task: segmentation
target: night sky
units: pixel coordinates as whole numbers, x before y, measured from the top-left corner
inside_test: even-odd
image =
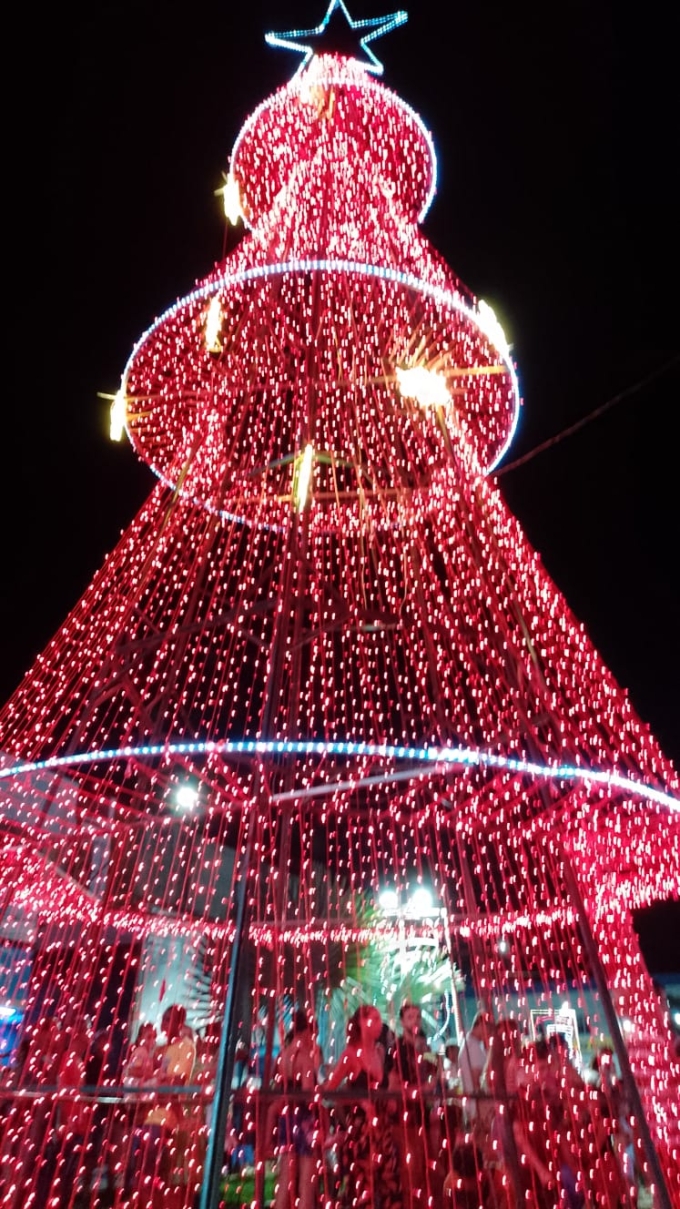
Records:
[[[573,436],[501,478],[502,491],[579,619],[669,756],[680,762],[677,438],[673,434],[680,382],[676,300],[671,279],[677,252],[677,196],[673,183],[677,110],[669,39],[640,11],[628,29],[599,0],[577,0],[559,10],[535,4],[451,4],[443,27],[434,0],[417,0],[408,24],[373,46],[385,66],[384,82],[417,109],[434,136],[441,183],[424,231],[470,289],[493,304],[514,347],[524,403],[519,429],[506,464],[651,374],[659,376]],[[150,322],[222,257],[226,237],[218,190],[235,135],[256,104],[294,73],[298,57],[265,46],[263,32],[317,24],[327,0],[246,4],[95,0],[95,4],[55,6],[39,23],[25,5],[9,54],[17,77],[6,113],[5,280],[10,316],[5,350],[3,515],[2,698],[6,698],[78,597],[150,490],[153,479],[126,444],[108,443],[108,407],[96,392],[115,392],[131,346]],[[666,926],[661,944],[647,928],[651,963],[680,965],[680,939],[669,960]],[[355,0],[353,17],[381,16],[390,6]]]

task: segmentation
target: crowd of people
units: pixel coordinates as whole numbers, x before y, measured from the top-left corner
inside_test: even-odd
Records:
[[[562,1036],[523,1037],[519,1022],[478,1013],[461,1042],[438,1055],[430,1052],[419,1005],[405,1002],[393,1031],[372,1004],[361,1005],[348,1021],[345,1046],[333,1065],[324,1065],[313,1019],[302,1009],[295,1011],[268,1085],[244,1086],[233,1093],[225,1170],[239,1170],[236,1154],[275,1165],[274,1209],[310,1209],[331,1203],[343,1209],[510,1209],[527,1204],[537,1209],[635,1206],[638,1182],[638,1142],[611,1050],[600,1051],[588,1078],[578,1071]],[[82,1186],[84,1206],[97,1163],[113,1206],[191,1208],[200,1187],[215,1076],[215,1051],[189,1029],[184,1008],[173,1003],[156,1026],[144,1022],[118,1073],[119,1095],[110,1097],[108,1106],[89,1091],[101,1083],[106,1051],[81,1025],[60,1031],[50,1019],[38,1023],[19,1057],[18,1089],[55,1088],[58,1095],[31,1099],[29,1116],[21,1097],[6,1101],[0,1161],[0,1200],[18,1209],[27,1201],[10,1197],[23,1163],[31,1182],[33,1205],[65,1209],[77,1202],[76,1190]],[[234,1059],[248,1072],[248,1047],[242,1044]]]
[[[173,1003],[163,1012],[158,1029],[151,1023],[142,1024],[123,1061],[111,1067],[107,1032],[93,1034],[82,1019],[72,1023],[47,1015],[27,1030],[4,1080],[4,1098],[0,1113],[0,1204],[8,1209],[68,1209],[72,1206],[128,1205],[148,1209],[162,1204],[165,1209],[190,1209],[200,1184],[207,1128],[206,1104],[215,1071],[205,1047],[187,1024],[185,1007]]]
[[[348,1022],[346,1047],[325,1078],[320,1078],[321,1060],[312,1023],[299,1013],[281,1056],[278,1072],[279,1097],[270,1111],[267,1132],[274,1135],[280,1165],[275,1209],[310,1209],[321,1202],[319,1184],[324,1180],[325,1201],[350,1209],[373,1206],[383,1209],[513,1209],[521,1204],[541,1209],[605,1206],[614,1209],[637,1204],[636,1139],[611,1050],[601,1051],[587,1080],[578,1072],[565,1039],[559,1033],[527,1041],[514,1018],[495,1022],[480,1011],[459,1046],[449,1046],[442,1057],[429,1052],[419,1005],[405,1002],[400,1011],[396,1036],[372,1005],[361,1006]]]

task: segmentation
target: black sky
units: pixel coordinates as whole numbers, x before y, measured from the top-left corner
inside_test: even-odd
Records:
[[[264,45],[264,30],[313,25],[322,18],[326,0],[191,4],[150,0],[102,0],[52,9],[40,22],[26,5],[12,47],[16,79],[6,111],[5,163],[10,217],[5,219],[5,282],[10,314],[5,357],[4,564],[0,689],[5,699],[72,606],[151,488],[152,478],[127,445],[113,446],[107,440],[107,410],[96,392],[115,391],[131,346],[147,325],[223,256],[224,226],[215,192],[239,127],[257,103],[294,72],[297,58]],[[599,0],[574,0],[559,10],[536,4],[450,4],[443,23],[436,0],[418,0],[407,25],[374,46],[385,65],[385,82],[416,108],[435,137],[441,184],[424,231],[472,291],[493,303],[513,343],[525,405],[510,461],[679,355],[673,281],[678,201],[673,182],[677,116],[670,45],[656,21],[639,9],[628,28]],[[551,573],[617,678],[676,763],[680,761],[677,437],[680,365],[569,439],[501,479],[503,491]],[[379,16],[388,6],[355,0],[354,17]]]

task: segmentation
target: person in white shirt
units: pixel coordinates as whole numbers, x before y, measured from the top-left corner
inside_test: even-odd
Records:
[[[471,1027],[465,1037],[458,1056],[458,1070],[464,1096],[468,1098],[465,1105],[466,1118],[470,1124],[480,1116],[479,1106],[477,1098],[481,1089],[481,1077],[485,1067],[492,1022],[484,1012],[478,1012],[474,1019]]]

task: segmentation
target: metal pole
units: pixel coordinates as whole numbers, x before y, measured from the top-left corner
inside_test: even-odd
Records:
[[[570,896],[577,911],[585,949],[611,1037],[632,1111],[638,1123],[640,1137],[649,1165],[653,1180],[657,1187],[659,1209],[673,1209],[670,1193],[646,1117],[639,1091],[634,1077],[625,1043],[611,997],[604,969],[601,963],[598,950],[578,884],[569,858],[563,849],[564,878]]]
[[[224,1141],[233,1073],[236,1038],[234,1029],[237,993],[239,985],[244,948],[248,938],[249,922],[247,884],[252,862],[253,838],[260,813],[254,809],[250,817],[247,841],[239,869],[235,933],[232,949],[216,1075],[213,1117],[206,1154],[205,1169],[198,1209],[218,1209],[223,1159]],[[298,517],[294,514],[291,525],[289,551],[284,577],[282,606],[272,636],[271,645],[274,655],[262,716],[262,733],[268,733],[281,690],[281,680],[286,647],[281,630],[289,626],[293,588],[293,551],[297,552],[296,567],[301,558],[297,549]],[[263,1199],[263,1186],[256,1199]],[[259,773],[260,789],[262,789],[262,772]]]
[[[255,819],[251,816],[246,846],[242,857],[238,880],[235,932],[230,958],[230,966],[225,999],[225,1006],[218,1058],[213,1105],[213,1115],[206,1154],[205,1167],[198,1209],[218,1209],[219,1202],[227,1118],[234,1066],[235,1046],[234,1020],[236,1007],[236,998],[243,952],[248,933],[247,885],[252,853],[252,839],[255,829]]]

